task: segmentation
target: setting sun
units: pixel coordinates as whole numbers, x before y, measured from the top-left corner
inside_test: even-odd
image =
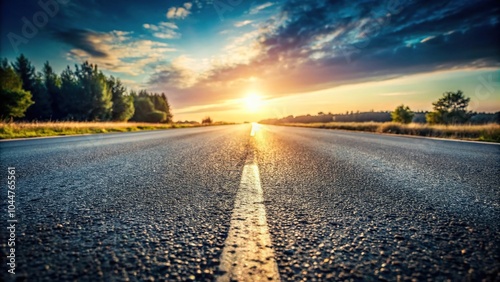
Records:
[[[263,102],[262,101],[262,97],[255,93],[250,93],[244,100],[244,102],[247,110],[251,112],[254,112],[259,111],[262,106]]]

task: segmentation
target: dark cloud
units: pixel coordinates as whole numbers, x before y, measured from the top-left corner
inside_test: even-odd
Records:
[[[442,36],[447,33],[455,31],[463,32],[472,29],[468,37],[482,36],[485,30],[491,30],[499,24],[493,26],[491,20],[499,21],[499,8],[494,1],[406,1],[402,0],[349,2],[345,1],[318,1],[310,2],[291,0],[283,6],[282,16],[287,18],[284,24],[274,32],[266,35],[263,45],[271,57],[278,55],[291,55],[293,59],[310,56],[310,52],[303,52],[319,38],[337,30],[341,31],[333,43],[321,51],[328,51],[333,56],[338,56],[334,51],[335,45],[353,47],[366,58],[373,54],[404,47],[408,40],[430,36]],[[476,60],[485,57],[491,57],[492,49],[498,49],[498,41],[490,40],[488,49],[478,45],[469,46],[478,48],[482,51],[455,49],[453,59],[462,56],[469,58],[471,53],[477,55]],[[439,53],[450,52],[448,44],[440,44],[443,50],[433,49]],[[432,56],[436,60],[446,60],[449,56],[442,57]],[[384,64],[380,68],[389,68],[392,66]],[[393,2],[398,2],[400,6],[394,6]],[[474,40],[484,41],[481,37]],[[494,38],[493,33],[490,37]],[[407,62],[412,63],[411,59]]]
[[[55,38],[73,47],[84,51],[90,55],[96,58],[104,58],[110,55],[99,48],[99,44],[91,40],[92,37],[97,37],[101,35],[101,34],[93,31],[80,29],[69,29],[71,30],[59,31],[55,31],[53,34]]]

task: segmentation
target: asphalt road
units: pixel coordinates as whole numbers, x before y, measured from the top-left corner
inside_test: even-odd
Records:
[[[264,207],[258,215],[265,214],[279,277],[283,281],[394,280],[443,281],[499,281],[500,275],[500,146],[496,145],[315,129],[264,126],[250,137],[250,125],[227,126],[0,142],[2,211],[0,216],[1,276],[2,280],[55,281],[149,281],[176,280],[213,281],[226,273],[218,269],[232,223],[232,214],[238,194],[242,175],[249,158],[253,159],[252,173],[260,173],[259,189]],[[7,193],[6,189],[7,167],[16,167],[16,276],[7,273]]]

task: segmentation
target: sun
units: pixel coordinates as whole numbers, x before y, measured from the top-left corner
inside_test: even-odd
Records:
[[[247,110],[251,112],[255,112],[259,111],[263,103],[262,98],[262,97],[255,93],[250,93],[244,100],[244,102]]]

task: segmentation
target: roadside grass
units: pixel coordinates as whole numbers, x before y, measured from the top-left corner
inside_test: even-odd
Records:
[[[128,132],[146,130],[154,130],[178,128],[195,127],[201,126],[203,125],[183,124],[162,124],[123,122],[12,122],[10,123],[0,122],[0,139],[24,138],[35,137],[58,136],[69,135],[105,133],[120,132]]]
[[[403,124],[391,122],[380,123],[376,122],[331,122],[329,123],[292,123],[276,124],[279,125],[301,127],[321,128],[328,129],[335,129],[381,133],[385,133],[428,137],[445,138],[478,141],[495,142],[500,143],[500,124],[470,125],[433,125],[413,123],[409,124]]]

